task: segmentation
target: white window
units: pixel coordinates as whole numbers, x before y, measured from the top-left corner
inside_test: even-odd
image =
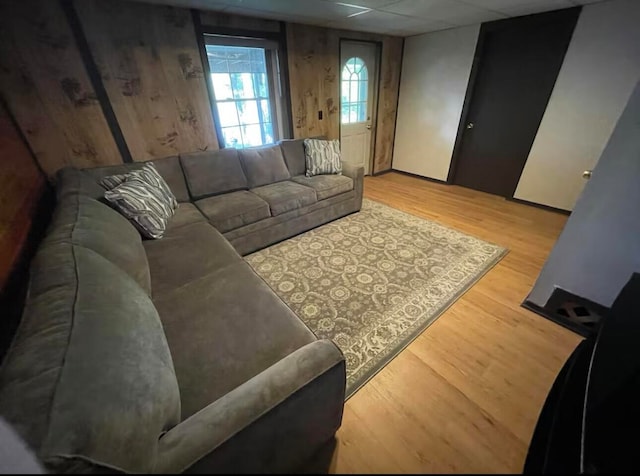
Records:
[[[341,105],[341,122],[344,124],[359,122],[363,122],[367,120],[368,70],[363,60],[357,57],[353,57],[347,60],[342,70],[341,79],[341,94],[342,98]]]
[[[223,147],[240,148],[272,144],[279,138],[279,124],[282,120],[279,113],[281,93],[276,95],[275,85],[280,83],[274,73],[278,68],[276,48],[268,46],[268,42],[221,37],[205,35],[207,57],[210,69],[220,142]],[[278,86],[277,91],[282,92]]]

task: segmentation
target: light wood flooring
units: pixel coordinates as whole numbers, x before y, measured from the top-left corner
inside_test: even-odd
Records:
[[[564,225],[566,216],[457,186],[448,186],[397,173],[365,178],[365,197],[440,223],[508,248],[508,255],[444,313],[418,338],[346,402],[342,427],[337,434],[337,444],[329,470],[336,473],[479,472],[521,472],[531,436],[546,396],[562,365],[582,338],[577,335],[519,306],[533,285],[546,258]]]

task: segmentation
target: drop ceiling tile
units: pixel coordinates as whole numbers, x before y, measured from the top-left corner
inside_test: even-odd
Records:
[[[338,22],[332,22],[328,26],[336,28],[375,32],[398,36],[404,36],[450,28],[452,25],[448,23],[439,21],[430,21],[407,16],[372,10],[371,12],[342,20]]]
[[[455,0],[401,0],[400,2],[381,8],[383,11],[395,13],[431,20],[444,21],[456,25],[465,25],[504,18],[506,17],[504,14],[489,10],[484,9]]]
[[[567,8],[575,6],[570,0],[541,0],[533,1],[529,0],[529,2],[516,4],[504,7],[501,7],[499,11],[510,16],[519,16]]]
[[[254,10],[275,13],[286,15],[293,15],[305,17],[316,18],[328,21],[333,20],[338,20],[363,11],[361,7],[345,5],[321,0],[258,0],[226,0],[228,4],[234,7],[253,9]]]
[[[518,6],[535,3],[540,3],[544,0],[460,0],[464,3],[480,8],[497,11],[501,11],[503,9],[511,7]]]
[[[401,0],[324,0],[333,3],[342,3],[360,6],[372,9],[377,9],[381,7],[396,3]]]

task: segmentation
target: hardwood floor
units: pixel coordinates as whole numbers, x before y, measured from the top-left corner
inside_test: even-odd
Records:
[[[508,248],[508,255],[455,303],[406,349],[346,402],[342,427],[337,434],[337,444],[329,472],[343,473],[456,472],[472,473],[481,472],[521,472],[531,436],[546,396],[562,365],[579,342],[581,337],[521,307],[566,220],[564,215],[513,202],[495,196],[456,186],[448,186],[396,173],[365,178],[365,197],[440,223]]]

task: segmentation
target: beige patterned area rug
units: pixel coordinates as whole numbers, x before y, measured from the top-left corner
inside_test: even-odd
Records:
[[[347,361],[347,398],[374,375],[432,323],[443,312],[506,254],[506,249],[435,223],[365,199],[361,211],[247,256],[246,260],[304,322],[321,338],[330,338],[342,349]]]

